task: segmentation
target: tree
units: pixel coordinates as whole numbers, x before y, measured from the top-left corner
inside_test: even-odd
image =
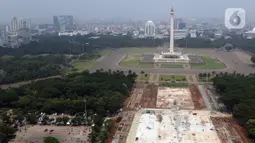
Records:
[[[5,143],[9,142],[9,140],[15,137],[15,135],[16,129],[13,128],[6,124],[1,122],[0,125],[0,142]]]
[[[57,138],[49,136],[44,138],[44,143],[60,143],[60,142]]]
[[[36,124],[37,122],[37,118],[35,114],[28,114],[26,118],[27,118],[27,121],[31,124]]]
[[[254,55],[251,59],[252,62],[255,63],[255,58]]]

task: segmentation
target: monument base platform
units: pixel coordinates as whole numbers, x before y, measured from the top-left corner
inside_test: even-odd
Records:
[[[189,55],[180,55],[172,57],[166,57],[165,55],[159,54],[154,54],[154,55],[153,59],[154,63],[189,63],[190,61],[189,57],[187,56]]]

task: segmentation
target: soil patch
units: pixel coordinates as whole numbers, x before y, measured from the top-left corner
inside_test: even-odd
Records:
[[[211,119],[216,129],[218,135],[222,143],[230,143],[228,142],[237,143],[249,143],[252,142],[248,139],[247,134],[243,128],[239,125],[231,118],[213,117],[211,117]]]
[[[196,110],[200,110],[205,109],[205,105],[201,94],[197,86],[195,85],[189,85],[189,88],[191,93],[191,97],[194,105],[194,109]]]
[[[140,103],[143,108],[156,108],[157,94],[158,88],[159,87],[153,84],[149,84],[149,86],[148,84],[144,90],[141,101],[141,103]]]

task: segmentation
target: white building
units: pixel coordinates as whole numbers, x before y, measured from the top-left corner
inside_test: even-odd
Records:
[[[197,36],[196,32],[198,31],[195,30],[190,30],[189,34],[190,32],[190,35],[191,38],[196,38]]]
[[[217,30],[214,34],[215,38],[221,38],[223,35],[223,31],[221,30]]]
[[[13,17],[10,24],[10,32],[14,33],[18,31],[19,29],[18,21],[16,17]]]
[[[248,31],[243,34],[243,36],[247,39],[254,39],[255,37],[255,27],[250,31]]]
[[[178,30],[174,30],[174,38],[175,40],[179,39],[183,39],[187,37],[188,35],[188,30],[184,29],[180,29]]]
[[[145,26],[145,36],[148,37],[154,37],[155,35],[155,25],[152,21],[148,21]]]
[[[77,34],[84,36],[82,35],[86,35],[90,33],[88,31],[84,31],[80,30],[79,31],[65,32],[60,32],[59,31],[58,36],[74,36],[79,35]]]

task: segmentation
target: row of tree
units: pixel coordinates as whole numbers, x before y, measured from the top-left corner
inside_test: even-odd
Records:
[[[48,56],[28,57],[18,57],[6,58],[2,57],[0,60],[0,84],[5,84],[23,81],[51,76],[59,75],[61,72],[61,68],[66,65],[68,59],[65,56],[61,55],[46,55]]]
[[[255,78],[254,74],[247,75],[247,76],[240,74],[232,73],[234,74],[225,74],[219,75],[212,79],[215,87],[216,87],[216,91],[222,96],[218,99],[224,103],[228,111],[232,112],[234,117],[243,125],[244,125],[248,128],[249,134],[251,137],[255,137],[255,121],[254,123],[255,115],[255,85],[254,87],[255,82]]]

